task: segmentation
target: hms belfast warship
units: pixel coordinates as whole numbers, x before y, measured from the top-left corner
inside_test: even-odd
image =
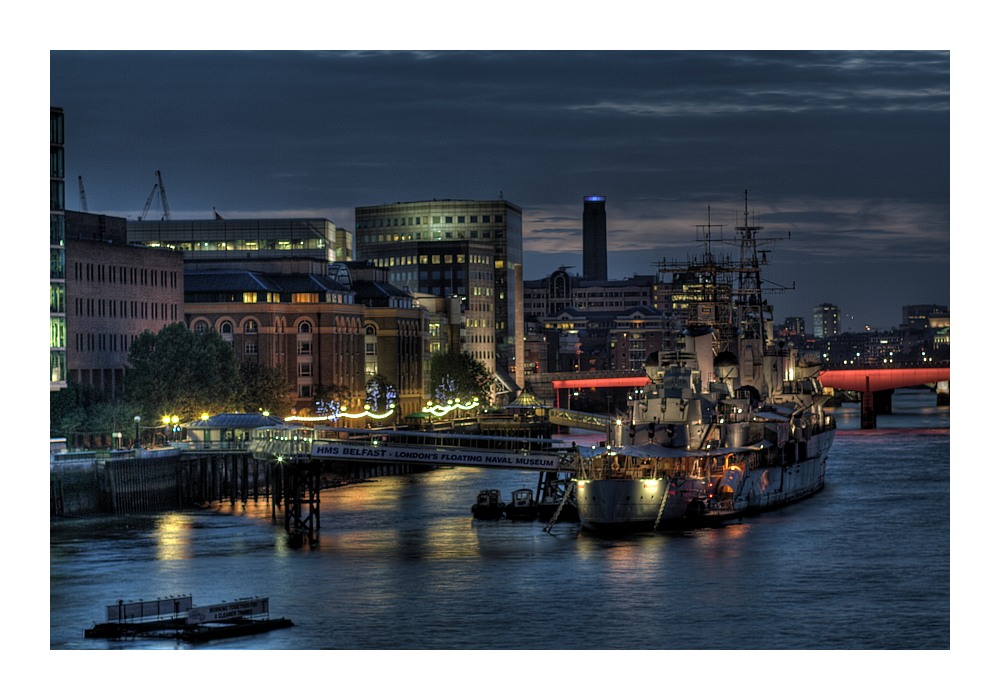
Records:
[[[649,355],[644,366],[650,382],[629,400],[628,415],[618,425],[606,451],[585,460],[576,480],[576,499],[582,526],[593,531],[690,528],[725,522],[754,512],[783,506],[819,492],[824,486],[827,458],[836,430],[835,420],[822,410],[826,398],[818,378],[820,367],[774,339],[772,309],[763,298],[760,268],[768,251],[759,248],[761,226],[751,225],[745,197],[742,224],[735,227],[737,235],[726,241],[712,239],[712,224],[704,226],[704,253],[683,265],[660,264],[660,273],[673,273],[675,281],[684,281],[689,303],[688,320],[669,348]],[[738,260],[713,254],[713,243],[738,246]]]

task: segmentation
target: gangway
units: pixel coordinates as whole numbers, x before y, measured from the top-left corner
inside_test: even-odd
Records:
[[[551,408],[548,412],[548,420],[551,424],[560,426],[600,432],[607,432],[611,420],[607,415],[595,414],[567,409]]]

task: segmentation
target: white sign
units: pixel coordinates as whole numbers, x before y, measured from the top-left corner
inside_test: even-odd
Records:
[[[191,608],[187,616],[187,623],[192,624],[200,624],[208,622],[222,621],[237,618],[264,614],[269,611],[268,598],[256,598]]]
[[[326,442],[314,441],[312,449],[312,457],[340,460],[368,460],[389,463],[418,463],[440,465],[534,469],[546,471],[556,471],[559,463],[558,455],[467,450],[446,447],[379,445],[369,445],[353,442]]]

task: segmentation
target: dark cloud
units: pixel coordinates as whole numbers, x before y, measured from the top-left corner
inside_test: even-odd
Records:
[[[810,264],[810,286],[775,300],[778,314],[807,315],[813,305],[828,300],[883,327],[896,324],[903,304],[948,303],[950,60],[948,52],[615,52],[125,52],[52,52],[50,102],[66,109],[68,179],[83,175],[91,210],[132,217],[140,212],[160,169],[174,216],[209,217],[213,207],[242,215],[322,215],[353,229],[353,206],[432,198],[493,198],[502,194],[525,210],[526,279],[541,277],[562,264],[579,266],[578,247],[583,195],[599,193],[608,196],[609,272],[616,277],[651,273],[651,260],[693,250],[695,226],[711,217],[730,231],[743,207],[743,190],[769,233],[794,234],[772,254],[789,272]],[[859,257],[872,269],[891,264],[892,275],[855,273]]]

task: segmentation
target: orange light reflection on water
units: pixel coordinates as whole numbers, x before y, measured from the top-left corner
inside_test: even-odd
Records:
[[[176,513],[168,513],[157,520],[155,532],[156,548],[156,559],[162,561],[181,560],[189,558],[191,551],[191,537],[190,533],[191,521],[188,516]]]

